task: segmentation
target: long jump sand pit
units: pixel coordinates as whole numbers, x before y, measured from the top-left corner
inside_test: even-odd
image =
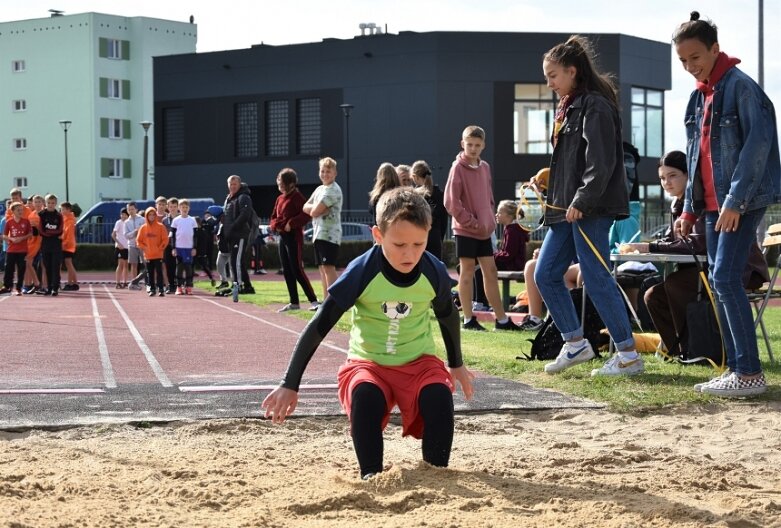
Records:
[[[359,481],[346,418],[340,417],[309,417],[294,419],[279,427],[262,420],[207,421],[141,428],[128,425],[89,426],[59,431],[0,432],[0,526],[194,526],[323,527],[338,526],[427,527],[674,526],[781,527],[781,403],[731,403],[716,407],[662,410],[646,416],[619,415],[602,410],[577,410],[459,415],[450,469],[435,469],[420,463],[420,443],[400,436],[400,426],[391,424],[385,433],[385,472],[368,482]]]

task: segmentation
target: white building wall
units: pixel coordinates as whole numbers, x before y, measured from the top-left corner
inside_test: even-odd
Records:
[[[142,17],[131,18],[93,13],[81,14],[4,23],[0,24],[0,196],[4,196],[20,176],[28,180],[24,195],[56,193],[62,202],[65,198],[64,132],[58,122],[62,119],[73,121],[68,133],[68,193],[70,201],[78,203],[85,209],[100,199],[125,198],[141,198],[143,166],[143,129],[138,122],[153,119],[152,56],[195,52],[197,25]],[[109,99],[100,95],[100,77],[130,81],[130,99]],[[101,137],[101,118],[130,120],[130,139],[110,139]],[[129,41],[129,60],[116,60],[100,57],[100,38]],[[131,176],[116,179],[101,177],[101,158],[130,159]],[[13,150],[15,137],[27,139],[27,150]],[[25,60],[25,72],[13,73],[12,67],[13,60]],[[28,108],[22,112],[13,112],[13,101],[24,99]],[[149,131],[149,167],[153,171],[153,130]],[[147,195],[152,196],[154,183],[149,181]]]

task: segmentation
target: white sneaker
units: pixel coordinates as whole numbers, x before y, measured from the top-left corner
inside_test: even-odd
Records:
[[[711,384],[719,380],[729,377],[731,373],[729,370],[725,370],[722,374],[705,382],[695,384],[693,388],[695,392],[702,392],[703,387]]]
[[[300,310],[300,306],[301,305],[297,304],[290,303],[278,310],[278,313],[282,313],[284,312],[296,310]]]
[[[310,306],[309,311],[317,311],[320,306],[322,303],[318,301],[314,301],[316,302],[311,303],[311,308]]]
[[[564,343],[559,354],[554,362],[544,365],[544,372],[551,374],[557,373],[577,364],[585,362],[595,357],[595,354],[588,340],[585,340],[585,344],[574,346],[567,342]]]
[[[634,359],[626,361],[622,360],[617,352],[600,368],[591,371],[591,377],[598,376],[635,375],[640,374],[644,372],[644,364],[642,359],[638,354],[638,357]]]

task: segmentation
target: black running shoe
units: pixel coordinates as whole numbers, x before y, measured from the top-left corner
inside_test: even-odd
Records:
[[[544,321],[540,319],[534,320],[531,317],[527,316],[522,322],[519,326],[520,329],[524,331],[538,331],[544,325]]]
[[[462,328],[466,330],[483,331],[487,331],[484,327],[479,324],[476,317],[473,316],[468,322],[462,324]]]
[[[522,329],[517,325],[508,317],[506,322],[502,323],[496,322],[494,330],[497,331],[519,331]]]

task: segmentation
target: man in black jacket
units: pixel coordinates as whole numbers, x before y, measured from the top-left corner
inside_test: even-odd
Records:
[[[249,278],[247,267],[249,252],[249,237],[251,230],[251,222],[254,216],[253,211],[253,205],[250,191],[247,185],[243,183],[238,175],[231,175],[227,180],[229,192],[224,205],[224,214],[222,230],[222,236],[227,238],[231,251],[231,258],[230,263],[233,280],[232,294],[234,302],[238,302],[238,293],[255,293]],[[238,283],[241,279],[241,287]]]

